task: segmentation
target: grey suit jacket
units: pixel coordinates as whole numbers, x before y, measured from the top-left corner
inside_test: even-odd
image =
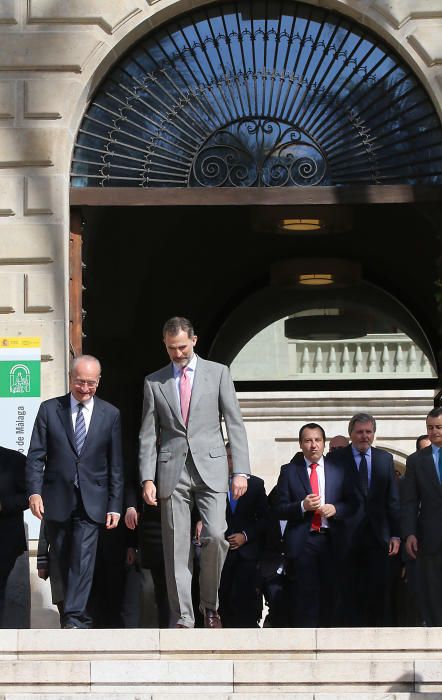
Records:
[[[193,384],[187,429],[182,420],[172,363],[145,378],[143,416],[140,436],[140,452],[139,461],[141,481],[157,480],[159,498],[167,498],[172,494],[178,482],[189,451],[199,474],[208,487],[217,492],[228,492],[228,466],[221,425],[221,416],[224,420],[231,449],[235,473],[250,473],[247,437],[233,383],[227,367],[198,357]]]

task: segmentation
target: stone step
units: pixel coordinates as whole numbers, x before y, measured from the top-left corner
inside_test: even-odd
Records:
[[[194,698],[226,700],[233,696],[238,700],[335,700],[340,697],[350,700],[358,698],[407,699],[419,695],[427,700],[434,696],[442,699],[442,628],[373,628],[367,629],[148,630],[2,630],[0,637],[0,698],[43,700],[59,698],[109,698],[147,700],[171,699],[179,694]]]

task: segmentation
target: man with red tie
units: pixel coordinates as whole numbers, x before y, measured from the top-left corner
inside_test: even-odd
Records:
[[[309,423],[301,427],[299,434],[299,442],[302,453],[297,453],[290,463],[282,466],[278,481],[279,517],[288,522],[285,530],[290,609],[293,626],[302,627],[328,626],[335,623],[335,610],[337,575],[340,561],[345,556],[345,521],[354,510],[351,480],[345,470],[335,464],[329,456],[324,457],[325,433],[322,427],[316,423]]]

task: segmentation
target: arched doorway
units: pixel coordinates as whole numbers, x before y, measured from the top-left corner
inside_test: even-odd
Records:
[[[86,335],[84,348],[101,356],[106,370],[103,391],[124,409],[136,436],[142,375],[164,361],[159,333],[164,318],[177,312],[192,317],[201,336],[200,350],[208,355],[222,328],[245,300],[268,290],[272,266],[288,259],[339,259],[362,266],[359,283],[383,290],[407,309],[422,340],[436,357],[440,346],[437,304],[433,286],[439,274],[434,249],[437,242],[438,199],[442,180],[441,126],[430,100],[410,68],[369,30],[335,13],[302,3],[242,2],[209,5],[164,25],[134,47],[109,74],[96,93],[79,129],[72,165],[72,202],[82,206],[86,223],[84,237]],[[277,231],[280,221],[313,219],[327,222],[314,236]],[[253,325],[239,329],[230,343],[239,349],[248,338]],[[216,356],[225,361],[232,359],[231,348]],[[77,285],[77,317],[81,293]]]

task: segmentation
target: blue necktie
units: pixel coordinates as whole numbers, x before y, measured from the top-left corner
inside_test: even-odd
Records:
[[[438,457],[438,467],[439,479],[442,485],[442,448],[439,448]]]
[[[360,452],[361,458],[359,466],[359,473],[361,488],[364,496],[367,496],[369,488],[368,477],[368,467],[365,452]]]
[[[235,511],[238,501],[234,499],[232,493],[231,489],[232,485],[232,481],[230,478],[229,483],[229,501],[232,513],[234,515]]]
[[[75,430],[74,435],[77,454],[80,455],[85,441],[86,435],[86,426],[84,417],[83,412],[83,404],[79,402],[75,426]]]

